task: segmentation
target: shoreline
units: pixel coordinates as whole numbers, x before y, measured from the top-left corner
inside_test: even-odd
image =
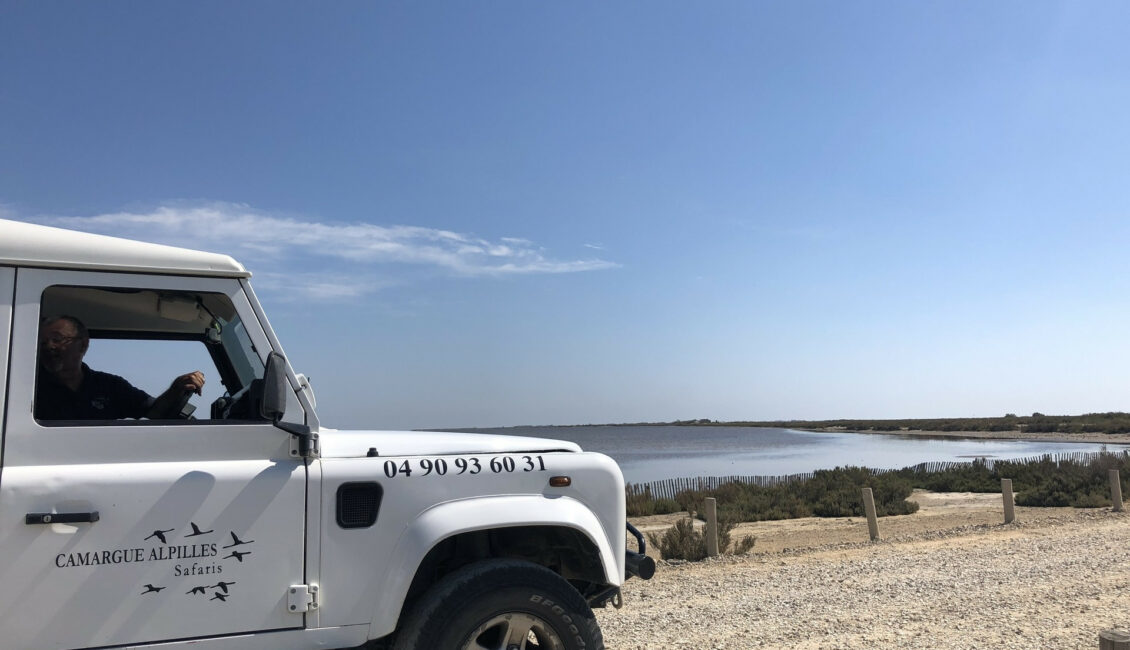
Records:
[[[667,427],[730,426],[757,429],[786,429],[815,433],[848,433],[946,439],[981,439],[1093,444],[1130,444],[1130,433],[1081,433],[1006,431],[969,430],[955,431],[904,429],[883,431],[854,429],[842,426],[822,427],[806,427],[733,425],[721,424],[702,425],[698,424],[647,423],[643,424],[594,424],[572,425],[529,425],[494,427],[468,427],[437,429],[414,429],[414,431],[432,431],[477,433],[496,432],[500,430],[533,428],[542,429],[561,429],[607,427]]]
[[[844,427],[826,427],[824,428],[800,428],[796,430],[817,433],[853,433],[869,435],[883,435],[934,438],[982,439],[1097,444],[1107,443],[1116,444],[1130,444],[1130,434],[1122,433],[1090,433],[1068,434],[1053,432],[987,431],[940,431],[920,430],[866,431],[854,430]]]

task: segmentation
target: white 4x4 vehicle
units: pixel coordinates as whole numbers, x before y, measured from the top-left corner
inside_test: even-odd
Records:
[[[336,648],[363,645],[424,650],[552,648],[556,650],[604,647],[590,607],[619,602],[619,586],[627,575],[651,576],[655,563],[626,549],[623,474],[611,459],[563,441],[469,434],[331,430],[319,424],[309,383],[292,370],[248,282],[249,273],[231,257],[0,220],[0,645],[5,649],[144,647],[241,649]],[[155,419],[53,419],[36,407],[37,383],[48,376],[38,360],[41,322],[61,314],[79,319],[94,342],[116,356],[142,358],[168,378],[201,367],[218,394],[205,393],[196,418],[183,403]],[[201,359],[204,367],[179,365],[184,358]],[[58,336],[51,345],[75,344]],[[94,370],[115,371],[102,361]]]

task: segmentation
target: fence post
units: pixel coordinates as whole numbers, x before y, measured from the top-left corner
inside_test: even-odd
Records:
[[[705,542],[708,556],[713,557],[719,555],[718,540],[718,527],[717,518],[716,499],[712,497],[705,497],[705,503],[706,525],[705,535],[706,534]]]
[[[1114,629],[1102,631],[1099,636],[1100,641],[1099,650],[1130,650],[1130,634],[1122,630]]]
[[[871,488],[862,488],[862,495],[870,538],[873,542],[879,540],[879,535],[876,512],[873,497],[873,493]]]
[[[1112,509],[1113,512],[1121,512],[1123,509],[1122,496],[1119,475],[1119,470],[1115,469],[1110,469],[1108,473],[1111,487]]]
[[[1014,499],[1011,479],[1001,479],[1001,485],[1004,508],[1004,523],[1008,524],[1013,522],[1015,518],[1014,505]]]

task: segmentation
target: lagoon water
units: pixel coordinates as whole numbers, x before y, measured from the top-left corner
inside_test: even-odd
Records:
[[[900,468],[931,461],[969,461],[977,457],[1010,459],[1068,452],[1120,451],[1130,449],[1130,445],[942,438],[926,438],[894,434],[818,433],[786,429],[742,427],[630,426],[577,426],[573,427],[518,427],[474,430],[480,432],[562,439],[579,443],[583,449],[607,454],[619,463],[627,482],[642,483],[672,478],[737,475],[784,475],[851,465],[875,468]]]

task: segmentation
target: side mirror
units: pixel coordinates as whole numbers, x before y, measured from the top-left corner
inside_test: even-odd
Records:
[[[260,402],[260,415],[278,428],[289,433],[298,439],[298,449],[291,452],[304,458],[316,458],[320,454],[318,434],[311,430],[309,425],[283,422],[282,418],[285,412],[287,392],[291,389],[285,373],[286,360],[280,353],[272,351],[268,356],[262,383],[262,398]]]
[[[285,413],[286,403],[286,393],[289,388],[287,378],[285,374],[285,359],[280,353],[272,351],[268,356],[263,383],[263,393],[260,405],[260,414],[262,418],[275,423],[279,422]]]

